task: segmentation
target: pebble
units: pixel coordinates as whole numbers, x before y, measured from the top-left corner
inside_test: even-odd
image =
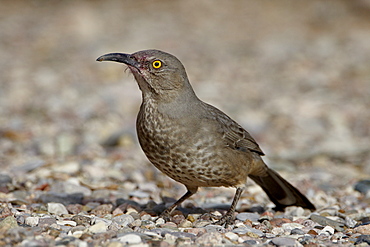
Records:
[[[286,231],[290,232],[294,229],[298,228],[299,229],[304,227],[303,225],[296,223],[285,223],[280,226]]]
[[[107,245],[107,247],[123,247],[124,246],[123,243],[115,241],[113,242],[109,242]]]
[[[283,228],[279,227],[274,227],[271,231],[272,234],[277,235],[283,235],[285,232]]]
[[[324,226],[328,225],[333,227],[335,230],[339,231],[343,231],[343,228],[344,224],[330,219],[326,217],[315,214],[312,214],[310,217],[311,220],[318,223],[319,224],[323,226]]]
[[[225,227],[223,227],[219,225],[208,225],[203,228],[205,228],[207,232],[220,232],[225,229],[223,228]]]
[[[73,237],[77,238],[81,238],[81,237],[84,233],[84,231],[74,231],[72,234]]]
[[[43,160],[37,160],[29,162],[28,162],[20,166],[15,167],[11,170],[16,171],[16,174],[23,173],[27,173],[32,171],[46,164],[48,164]]]
[[[151,216],[148,214],[144,214],[139,218],[142,220],[151,220]],[[158,220],[160,219],[164,222],[162,223],[165,223],[164,219],[162,218],[158,218]]]
[[[68,212],[66,208],[63,204],[59,203],[49,203],[47,204],[48,206],[48,212],[52,214],[59,215],[64,215],[68,214]]]
[[[181,228],[191,228],[193,224],[189,220],[185,220],[181,222],[178,226]]]
[[[10,184],[12,183],[12,179],[9,175],[5,174],[0,174],[0,187],[5,187]]]
[[[64,173],[73,174],[77,173],[80,169],[80,164],[78,162],[74,161],[70,161],[70,162],[63,163],[58,165],[59,166],[53,166],[52,169],[55,172]]]
[[[93,225],[88,228],[88,230],[92,233],[102,233],[107,231],[107,224],[106,226],[105,222],[101,221]]]
[[[318,232],[318,234],[321,234],[326,232],[330,234],[331,235],[333,235],[335,231],[333,227],[329,226],[325,226],[323,229]]]
[[[130,226],[135,227],[140,227],[142,225],[142,221],[139,219],[137,219],[133,221]]]
[[[125,244],[138,244],[142,242],[142,241],[141,237],[137,234],[133,233],[128,233],[118,238],[119,241]]]
[[[303,235],[306,233],[304,231],[298,228],[295,228],[291,230],[291,234],[296,235]]]
[[[196,236],[194,234],[186,232],[175,232],[177,231],[166,233],[174,236],[177,238],[180,238],[185,239],[183,238],[195,239]]]
[[[264,236],[264,233],[260,230],[253,228],[249,226],[244,226],[246,227],[235,228],[237,229],[232,230],[232,232],[240,235],[243,234],[245,234],[252,235],[247,233],[252,233],[260,237]]]
[[[251,246],[256,245],[259,243],[255,240],[246,240],[244,241],[243,242],[243,243],[249,246],[249,245],[253,245]]]
[[[82,204],[82,202],[84,195],[81,193],[75,193],[71,194],[63,193],[49,192],[39,196],[39,200],[44,203],[53,203],[51,202],[58,203],[62,203],[66,205],[71,204]]]
[[[88,188],[79,184],[77,184],[73,182],[64,182],[63,185],[63,190],[65,193],[76,194],[83,194],[83,196],[91,196],[92,194],[92,193],[91,189]]]
[[[66,207],[69,213],[70,212],[72,214],[76,214],[80,213],[83,209],[83,206],[80,204],[70,204],[66,206]]]
[[[279,246],[302,246],[302,245],[298,243],[295,239],[287,237],[276,237],[271,240],[271,241],[274,245]]]
[[[122,215],[120,215],[112,218],[112,221],[117,223],[118,224],[122,227],[125,227],[134,222],[134,218],[130,215],[124,214]]]
[[[285,209],[285,214],[289,216],[303,216],[305,211],[302,207],[290,206]]]
[[[111,204],[104,204],[100,205],[94,208],[91,212],[91,213],[100,217],[102,217],[106,215],[111,213],[113,208],[113,205]]]
[[[158,218],[155,223],[157,224],[155,225],[161,225],[165,223],[165,220],[162,218]]]
[[[209,232],[205,233],[196,239],[195,242],[196,245],[207,245],[205,246],[214,245],[218,245],[222,243],[222,238],[223,240],[222,234],[217,232]]]
[[[138,190],[136,190],[131,192],[130,191],[129,196],[133,197],[142,198],[148,198],[151,196],[146,192],[145,192]]]
[[[43,227],[52,225],[52,224],[56,223],[56,219],[53,217],[42,217],[40,218],[39,219],[38,226]]]
[[[66,226],[70,226],[74,227],[78,225],[77,224],[75,221],[69,220],[61,220],[56,222],[58,223],[56,224]]]
[[[95,224],[99,222],[103,222],[107,225],[109,225],[114,221],[105,218],[95,217],[94,217],[92,221],[92,224]]]
[[[210,224],[210,222],[205,220],[200,220],[195,222],[194,221],[193,225],[195,228],[199,228],[204,227]]]
[[[292,221],[288,219],[284,218],[274,218],[270,220],[270,222],[272,226],[276,226],[280,227],[284,224],[287,223],[291,223]]]
[[[11,229],[17,227],[18,227],[18,225],[16,220],[13,216],[9,216],[7,217],[1,221],[0,222],[0,233],[2,229],[7,230],[7,229]]]
[[[163,228],[165,228],[174,230],[178,230],[177,227],[177,225],[175,223],[171,222],[167,222],[164,224],[160,226]],[[153,222],[150,221],[146,221],[151,223]]]
[[[370,245],[370,235],[360,235],[356,240],[355,245],[358,245],[363,243],[367,245],[363,245],[366,246]]]
[[[5,206],[5,207],[0,208],[0,218],[4,218],[8,216],[12,216],[13,215],[12,210]]]
[[[25,224],[26,224],[32,227],[37,226],[39,222],[39,217],[27,217],[25,220]]]
[[[365,235],[370,235],[370,224],[366,224],[368,225],[361,225],[355,228],[354,229],[355,233],[359,233]]]
[[[191,229],[186,229],[187,232],[192,233],[195,235],[201,235],[205,233],[206,233],[206,229],[204,228],[189,228]]]
[[[236,241],[234,242],[238,241],[239,237],[238,235],[232,232],[226,232],[225,235],[225,237],[231,240],[232,241]]]
[[[367,194],[370,190],[370,180],[362,180],[358,182],[354,185],[354,188],[355,190],[360,192],[365,195],[367,195]]]
[[[143,221],[141,221],[141,224],[142,228],[149,229],[154,229],[156,226],[154,222],[147,220]],[[166,223],[160,226],[161,227],[171,229],[177,229],[177,228],[172,226],[166,225]]]
[[[92,218],[87,216],[81,215],[76,215],[72,217],[71,220],[75,221],[77,225],[90,225],[90,224],[92,220]]]
[[[346,216],[345,219],[345,225],[350,228],[354,228],[357,224],[358,222],[350,217]]]
[[[244,221],[249,220],[253,222],[258,222],[258,221],[260,217],[261,216],[255,213],[242,212],[244,213],[239,213],[236,217],[237,220]]]

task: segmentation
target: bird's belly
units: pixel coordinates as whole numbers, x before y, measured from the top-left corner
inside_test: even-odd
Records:
[[[228,151],[226,146],[222,146],[209,135],[205,135],[200,131],[194,131],[190,133],[185,128],[181,130],[181,126],[171,127],[164,125],[160,126],[150,126],[138,124],[138,135],[141,146],[148,159],[161,171],[173,179],[186,185],[206,187],[219,186],[235,186],[245,182],[247,175],[232,167],[234,167],[230,160],[225,160],[225,152]]]

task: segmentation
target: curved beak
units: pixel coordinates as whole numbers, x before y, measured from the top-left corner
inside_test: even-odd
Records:
[[[138,69],[139,69],[139,62],[136,61],[130,54],[118,53],[110,53],[101,56],[96,59],[96,61],[112,61],[126,64],[127,65],[132,66]]]

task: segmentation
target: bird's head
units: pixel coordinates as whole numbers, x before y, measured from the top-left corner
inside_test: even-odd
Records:
[[[148,93],[151,97],[158,98],[169,97],[173,96],[174,97],[184,90],[188,90],[191,87],[188,81],[185,69],[181,62],[174,56],[168,53],[157,50],[144,50],[132,54],[118,53],[112,53],[103,55],[98,58],[97,61],[112,61],[126,64],[134,76],[140,88],[143,92],[145,97]]]

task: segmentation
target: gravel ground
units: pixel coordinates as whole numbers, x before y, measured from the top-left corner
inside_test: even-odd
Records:
[[[0,33],[0,189],[0,246],[102,246],[117,247],[129,244],[133,246],[229,246],[233,245],[318,246],[366,246],[370,243],[370,2],[365,0],[309,1],[110,1],[5,1],[1,2]],[[172,53],[183,61],[195,90],[200,98],[220,108],[250,131],[266,154],[266,162],[301,190],[318,208],[312,213],[301,208],[291,207],[284,212],[273,212],[273,205],[258,186],[250,182],[238,205],[235,224],[225,227],[212,224],[225,212],[233,197],[234,188],[203,188],[176,210],[170,222],[164,222],[157,214],[186,191],[184,187],[161,174],[147,161],[138,144],[135,132],[135,119],[141,100],[141,95],[131,75],[119,64],[94,62],[98,56],[111,52],[131,52],[154,48]]]

